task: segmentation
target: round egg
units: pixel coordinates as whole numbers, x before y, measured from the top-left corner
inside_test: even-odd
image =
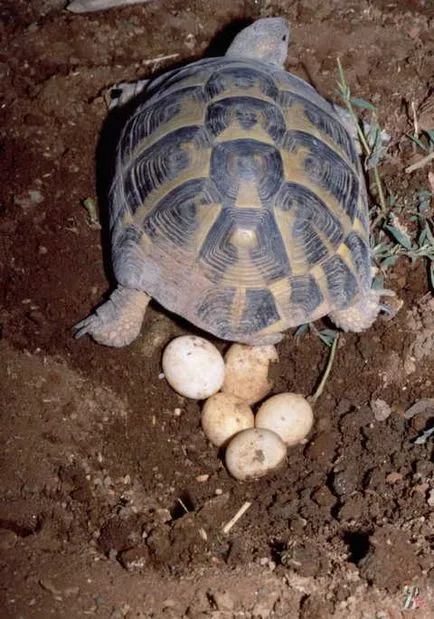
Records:
[[[254,415],[249,405],[239,398],[231,394],[227,394],[220,392],[211,396],[205,403],[202,410],[201,421],[204,432],[208,439],[215,445],[219,447],[225,444],[229,439],[242,430],[254,427]]]
[[[257,479],[266,475],[278,468],[284,461],[286,454],[286,445],[276,433],[266,429],[253,428],[241,431],[232,438],[227,447],[225,455],[225,464],[230,474],[235,478],[239,480],[252,480]]]
[[[314,418],[312,409],[310,405],[302,395],[293,393],[282,393],[271,397],[264,402],[260,407],[257,413],[255,421],[255,427],[267,429],[272,431],[279,435],[288,446],[297,444],[308,435],[312,427]]]
[[[222,389],[223,392],[232,394],[251,404],[258,402],[268,394],[272,387],[272,383],[268,377],[269,367],[270,363],[278,361],[277,349],[273,346],[252,346],[240,344],[235,344],[230,347],[225,356],[225,363],[226,367],[225,380]]]
[[[163,352],[162,366],[165,377],[169,384],[177,393],[188,398],[201,400],[209,397],[221,389],[224,380],[225,372],[223,357],[215,346],[203,338],[196,336],[189,335],[176,338],[169,343]]]

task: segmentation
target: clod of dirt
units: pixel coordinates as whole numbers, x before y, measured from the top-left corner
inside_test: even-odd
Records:
[[[370,546],[367,555],[359,564],[360,573],[368,582],[391,592],[399,590],[406,583],[420,578],[422,570],[417,558],[416,551],[407,535],[402,531],[396,531],[393,527],[388,526],[376,531],[369,539]]]
[[[333,610],[333,602],[325,600],[320,596],[313,594],[311,595],[307,595],[302,599],[300,607],[300,619],[317,619],[321,617],[327,617],[332,616]]]
[[[145,567],[149,564],[149,551],[144,546],[137,547],[131,548],[120,553],[119,557],[119,561],[124,568],[130,571],[143,569]]]
[[[317,576],[322,574],[326,574],[330,566],[329,560],[322,550],[312,542],[307,541],[302,543],[289,543],[286,549],[281,553],[280,558],[281,564],[285,567],[290,568],[302,576]]]
[[[378,421],[384,421],[392,414],[392,410],[388,403],[381,399],[375,399],[371,401],[371,407],[373,411],[375,419]]]

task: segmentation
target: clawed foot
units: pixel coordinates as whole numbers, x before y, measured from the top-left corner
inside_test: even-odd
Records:
[[[372,326],[380,311],[385,309],[385,305],[380,302],[381,296],[396,297],[395,292],[387,289],[370,289],[362,294],[357,301],[347,308],[330,312],[329,317],[336,326],[344,331],[361,332]]]
[[[134,341],[139,335],[143,321],[145,311],[150,300],[149,296],[142,292],[118,287],[112,294],[108,301],[96,309],[94,313],[78,323],[73,328],[74,337],[79,338],[87,334],[100,344],[113,347],[123,347]]]

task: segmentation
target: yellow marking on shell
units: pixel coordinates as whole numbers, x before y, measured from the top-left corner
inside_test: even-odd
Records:
[[[197,210],[196,219],[198,224],[194,236],[194,252],[198,255],[208,235],[216,221],[222,209],[221,204],[216,204],[202,205],[197,205]]]
[[[253,263],[250,256],[250,250],[241,248],[238,251],[238,259],[234,264],[227,267],[222,278],[222,286],[247,287],[266,287],[265,281],[263,275]]]
[[[331,138],[327,133],[322,131],[307,118],[304,107],[300,103],[296,103],[288,108],[282,108],[282,112],[286,122],[286,126],[289,131],[293,130],[305,132],[315,137],[323,142],[346,162],[355,172],[358,176],[359,173],[345,151],[341,149],[337,143],[331,139]]]
[[[306,88],[307,83],[301,78],[297,76],[301,81],[300,86],[297,82],[294,84],[289,84],[280,70],[272,73],[272,78],[278,88],[283,92],[296,95],[297,96],[302,96],[308,101],[310,93]],[[314,104],[320,109],[329,113],[329,106],[327,101],[321,101],[317,98],[319,94],[314,88],[312,92],[315,99]]]
[[[288,328],[288,324],[286,320],[284,319],[280,319],[267,327],[257,332],[256,336],[263,336],[276,333],[280,333]]]
[[[295,222],[295,217],[293,213],[289,211],[283,211],[279,209],[275,209],[275,219],[278,227],[287,253],[292,273],[294,276],[307,273],[309,267],[307,263],[304,248],[300,247],[300,244],[294,244],[292,240],[293,236],[292,229]]]
[[[243,249],[252,249],[258,245],[258,240],[256,232],[251,229],[247,229],[239,228],[234,231],[230,238],[231,243],[238,248]]]
[[[353,226],[354,231],[358,233],[363,239],[367,240],[368,238],[369,233],[366,229],[361,220],[357,217],[356,217],[354,221]]]
[[[124,163],[124,170],[143,152],[154,145],[162,138],[182,128],[190,126],[202,126],[204,122],[206,110],[207,109],[205,104],[194,100],[192,96],[185,95],[182,101],[180,110],[177,115],[170,120],[161,124],[157,129],[137,144],[129,157]]]
[[[245,306],[246,300],[246,292],[245,288],[237,288],[235,292],[234,297],[232,302],[231,313],[231,322],[233,326],[238,325],[241,321],[243,314]]]
[[[262,208],[262,203],[258,192],[258,188],[257,184],[253,181],[245,181],[240,184],[238,193],[237,197],[235,201],[235,206],[238,208]]]
[[[152,240],[146,233],[142,233],[142,235],[140,238],[140,246],[146,256],[150,255],[153,249],[153,245],[154,245]]]
[[[324,202],[327,206],[337,217],[343,226],[344,237],[353,229],[353,225],[349,216],[341,205],[331,193],[327,191],[318,184],[312,182],[306,174],[305,169],[305,157],[311,153],[308,149],[300,147],[296,153],[292,153],[287,151],[281,151],[283,163],[284,176],[286,181],[297,183],[308,189]]]
[[[125,228],[134,223],[133,216],[130,210],[126,210],[123,215],[121,222],[121,227]]]
[[[321,264],[317,264],[311,269],[310,273],[314,279],[322,295],[323,299],[322,303],[316,308],[312,315],[312,321],[319,317],[325,315],[330,309],[330,297],[329,293],[328,284],[325,272]]]
[[[201,70],[196,73],[191,75],[185,74],[184,75],[181,82],[177,81],[171,86],[166,89],[169,94],[173,87],[174,92],[175,91],[179,90],[180,87],[185,88],[197,86],[203,88],[204,84],[208,79],[211,74],[215,71],[215,67],[208,67],[204,66]]]
[[[181,186],[185,182],[203,178],[209,178],[210,166],[210,159],[211,149],[204,149],[200,151],[193,148],[191,152],[192,158],[189,166],[173,179],[165,182],[149,193],[144,201],[136,210],[133,216],[133,222],[140,226],[145,216],[149,214],[157,204],[173,190]]]
[[[274,99],[264,94],[259,87],[255,84],[250,87],[246,87],[236,86],[234,82],[229,85],[229,83],[223,92],[213,97],[213,102],[221,101],[227,98],[238,97],[246,96],[261,100],[275,104]]]
[[[348,267],[352,273],[356,278],[358,280],[360,276],[358,272],[357,268],[354,262],[352,253],[350,249],[343,243],[342,243],[337,250],[337,253]]]
[[[253,139],[259,142],[275,146],[275,142],[270,135],[259,123],[251,128],[244,128],[240,125],[235,123],[230,125],[219,134],[216,139],[216,142],[221,143],[241,139]]]
[[[285,317],[288,312],[288,306],[290,301],[291,291],[291,287],[290,278],[284,277],[271,283],[268,287],[273,297],[277,311],[281,317]],[[267,328],[269,332],[281,331],[281,324],[284,319],[283,319],[274,324]]]

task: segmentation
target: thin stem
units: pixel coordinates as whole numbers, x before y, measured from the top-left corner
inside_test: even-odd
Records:
[[[359,125],[359,120],[351,102],[351,95],[349,87],[346,83],[345,76],[342,65],[339,58],[337,58],[338,69],[340,80],[339,84],[343,100],[356,125],[359,139],[366,157],[369,158],[372,154],[372,149],[369,144],[363,131]],[[387,214],[387,207],[384,195],[381,179],[377,165],[373,165],[373,169],[375,182],[377,189],[381,210],[383,214]]]
[[[320,383],[313,396],[308,399],[313,406],[321,395],[328,380],[329,375],[331,371],[335,356],[338,342],[340,334],[336,333],[330,352],[328,360],[327,365]]]
[[[387,212],[387,207],[384,195],[381,179],[379,171],[377,166],[376,164],[373,168],[375,181],[377,188],[380,203],[381,211],[384,216]]]

